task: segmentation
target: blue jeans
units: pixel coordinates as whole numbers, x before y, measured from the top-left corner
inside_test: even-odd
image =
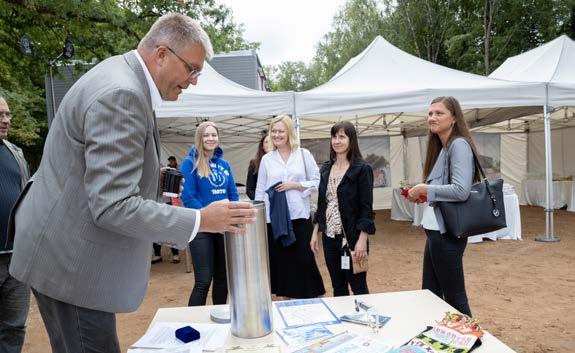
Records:
[[[193,289],[189,299],[188,306],[196,306],[205,305],[210,285],[213,278],[212,301],[214,305],[227,303],[228,292],[225,259],[225,252],[223,235],[218,233],[211,233],[199,232],[189,245],[193,264],[195,281]]]
[[[441,235],[439,231],[429,230],[425,229],[427,237],[424,254],[422,284],[422,289],[428,289],[452,306],[461,313],[471,316],[471,311],[469,305],[465,287],[463,263],[462,259],[467,243],[467,238],[455,239],[450,237],[446,234]]]
[[[17,353],[21,352],[25,334],[25,325],[28,314],[30,301],[30,290],[28,286],[20,282],[11,276],[8,271],[11,257],[11,254],[0,254],[0,352],[5,353]]]

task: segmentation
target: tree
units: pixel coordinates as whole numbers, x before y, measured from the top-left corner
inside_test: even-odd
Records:
[[[169,12],[177,12],[187,14],[197,19],[209,34],[216,52],[242,49],[257,48],[258,44],[246,42],[242,37],[243,27],[235,23],[230,9],[211,0],[184,1],[180,0],[4,0],[0,2],[0,49],[2,53],[0,60],[0,93],[8,99],[11,109],[15,113],[9,138],[24,148],[27,157],[34,167],[38,164],[47,128],[44,78],[48,63],[60,54],[65,38],[70,39],[74,43],[75,49],[74,62],[94,62],[133,49],[158,17]],[[35,53],[34,57],[27,57],[20,51],[20,40],[24,34],[28,34],[34,45]]]
[[[385,0],[386,26],[387,39],[392,43],[402,49],[419,57],[435,63],[446,64],[447,60],[445,41],[450,37],[458,19],[458,8],[452,0]]]
[[[273,91],[303,91],[311,89],[317,86],[312,67],[308,67],[303,61],[294,62],[289,61],[283,62],[277,66],[265,66],[266,75],[270,80],[270,86]]]

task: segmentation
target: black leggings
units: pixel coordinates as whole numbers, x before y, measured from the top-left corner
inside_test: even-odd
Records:
[[[214,305],[226,303],[228,294],[225,260],[225,252],[223,234],[199,232],[189,245],[193,264],[195,281],[193,289],[189,299],[188,306],[196,306],[205,305],[210,285],[213,278],[212,297],[212,301]]]
[[[471,316],[471,313],[465,288],[463,263],[462,259],[467,243],[467,239],[454,239],[445,234],[441,235],[439,231],[425,229],[427,239],[425,247],[423,265],[422,288],[430,290],[460,312]]]

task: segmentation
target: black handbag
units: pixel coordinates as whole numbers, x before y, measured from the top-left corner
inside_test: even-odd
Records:
[[[503,179],[491,180],[487,180],[484,171],[479,162],[477,156],[473,152],[475,166],[479,169],[482,180],[472,185],[468,199],[464,201],[449,202],[445,201],[437,202],[442,215],[447,233],[451,236],[457,238],[464,238],[475,235],[491,232],[506,227],[506,222],[503,192]],[[451,183],[451,172],[449,167],[449,180]]]

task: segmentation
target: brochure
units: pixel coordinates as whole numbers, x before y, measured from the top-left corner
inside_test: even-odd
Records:
[[[296,327],[279,329],[275,330],[287,345],[294,345],[298,344],[309,343],[313,341],[333,335],[333,332],[331,331],[322,324],[317,324],[313,325],[309,325],[298,327]]]
[[[340,324],[341,322],[338,318],[322,299],[318,298],[311,299],[293,300],[274,303],[283,322],[286,328],[295,327],[318,324],[321,323],[325,325]]]
[[[345,331],[325,339],[293,352],[291,353],[385,353],[390,351],[393,348],[373,338]]]
[[[396,353],[411,353],[415,352],[438,353],[451,353],[455,352],[462,353],[469,353],[481,344],[480,339],[483,335],[483,331],[476,320],[463,314],[457,313],[451,313],[447,312],[443,320],[436,325],[414,337],[409,342],[391,352]]]

